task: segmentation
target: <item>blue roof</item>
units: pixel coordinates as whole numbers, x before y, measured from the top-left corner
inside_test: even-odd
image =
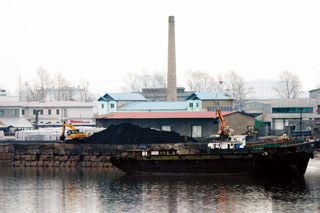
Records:
[[[130,111],[151,110],[186,110],[188,107],[188,103],[185,101],[177,101],[175,102],[133,102],[126,105],[120,108],[119,111]]]
[[[220,100],[224,100],[231,99],[223,93],[209,92],[196,92],[192,94],[185,99],[187,100],[191,100],[189,99],[193,100],[195,99],[206,100],[213,100],[215,99]]]
[[[147,99],[139,93],[107,93],[102,97],[106,98],[109,97],[114,100],[117,101],[146,101]]]

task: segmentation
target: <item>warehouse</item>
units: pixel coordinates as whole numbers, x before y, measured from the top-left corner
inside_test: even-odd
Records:
[[[218,124],[215,118],[215,112],[203,111],[197,112],[117,112],[99,117],[95,120],[98,127],[103,127],[107,128],[111,125],[116,125],[124,123],[128,123],[140,126],[141,127],[147,127],[160,130],[169,131],[174,131],[182,135],[196,138],[203,137],[201,138],[207,137],[218,132]],[[240,134],[246,129],[247,125],[254,125],[254,117],[240,112],[232,111],[226,111],[222,113],[226,120],[226,125],[230,126],[235,129],[235,134]]]

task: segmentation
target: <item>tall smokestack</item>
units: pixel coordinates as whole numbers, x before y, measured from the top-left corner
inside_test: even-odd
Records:
[[[175,27],[174,16],[169,16],[169,23],[168,28],[169,26],[168,35],[168,64],[167,83],[168,83],[167,90],[167,101],[177,101],[177,97],[176,78],[176,63],[175,44]]]

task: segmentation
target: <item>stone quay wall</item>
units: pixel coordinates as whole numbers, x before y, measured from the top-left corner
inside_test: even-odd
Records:
[[[139,150],[139,145],[124,145],[102,144],[86,144],[48,143],[28,143],[0,142],[0,167],[106,167],[113,167],[109,161],[111,156],[117,155],[126,150]],[[147,149],[153,149],[157,150],[162,149],[176,149],[181,154],[187,154],[193,152],[199,148],[194,145],[179,143],[181,144],[153,144]]]
[[[131,146],[126,146],[103,144],[75,144],[53,143],[11,143],[0,143],[0,167],[75,167],[110,167],[112,166],[109,160],[110,156],[115,155],[124,150],[135,148]]]

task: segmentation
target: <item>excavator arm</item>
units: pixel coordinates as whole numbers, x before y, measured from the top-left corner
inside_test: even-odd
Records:
[[[224,118],[220,110],[219,105],[220,104],[217,104],[216,113],[216,118],[220,118],[219,119],[221,123],[221,128],[218,133],[220,136],[220,137],[222,140],[228,138],[229,135],[232,134],[233,130],[229,127],[228,126],[226,130],[225,122]],[[217,96],[214,101],[215,104],[216,101]]]
[[[216,110],[216,117],[219,117],[221,124],[221,134],[224,134],[225,126],[225,121],[220,110],[219,105]]]

